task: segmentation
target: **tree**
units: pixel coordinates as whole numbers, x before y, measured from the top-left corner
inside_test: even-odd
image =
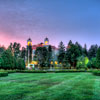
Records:
[[[3,69],[14,69],[15,64],[14,61],[14,56],[12,54],[11,50],[7,49],[9,50],[7,50],[4,52],[3,53],[1,57],[2,57],[2,58],[3,64],[2,62]]]
[[[0,55],[6,50],[4,46],[0,46]]]
[[[0,57],[0,69],[3,69],[3,62],[4,64],[2,57]]]
[[[63,62],[65,55],[65,47],[62,41],[61,41],[58,47],[59,53],[58,57],[58,61],[59,63],[63,63]]]
[[[90,50],[89,48],[88,55],[89,59],[94,58],[92,57],[96,57],[96,54],[98,49],[98,45],[91,45]]]
[[[79,54],[82,55],[83,51],[82,50],[82,46],[77,42],[76,41],[75,46],[77,46],[78,51],[79,49]]]
[[[100,46],[97,51],[96,61],[97,65],[97,68],[100,68]]]
[[[26,50],[23,46],[21,52],[21,58],[25,59],[23,60],[25,61],[26,54]]]
[[[78,46],[77,46],[73,44],[71,44],[69,49],[68,47],[66,51],[66,56],[65,56],[68,61],[69,62],[71,66],[76,67],[77,59],[80,55],[80,52]]]
[[[26,69],[25,68],[25,63],[23,59],[22,58],[18,58],[17,61],[17,69],[22,70]]]
[[[36,58],[34,59],[37,59],[38,63],[41,67],[43,67],[47,66],[47,62],[48,52],[46,47],[37,47],[36,51],[35,52],[35,56]]]
[[[18,58],[20,55],[20,50],[21,46],[20,43],[13,42],[15,43],[13,44],[12,42],[8,48],[10,49],[15,57],[16,58]]]
[[[48,55],[47,53],[48,57],[47,59],[48,65],[48,67],[50,67],[52,59],[52,49],[51,45],[49,45],[48,50]]]
[[[97,68],[96,57],[95,58],[91,58],[91,61],[90,59],[87,65],[88,68]]]
[[[85,43],[83,50],[83,56],[85,57],[89,56],[88,55],[87,45]]]
[[[68,44],[68,46],[72,45],[73,44],[71,40],[70,40]]]

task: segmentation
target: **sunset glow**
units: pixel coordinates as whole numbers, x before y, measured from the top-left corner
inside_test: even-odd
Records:
[[[78,41],[79,42],[83,45],[86,43],[87,43],[88,47],[92,44],[98,44],[99,46],[100,42],[99,38],[100,36],[100,15],[99,11],[100,11],[99,1],[91,0],[81,0],[83,1],[75,0],[77,1],[71,0],[45,0],[0,0],[0,43],[1,45],[5,45],[6,47],[12,42],[16,42],[14,41],[21,43],[22,46],[26,46],[27,42],[26,42],[29,37],[31,37],[33,43],[31,44],[37,44],[43,41],[45,37],[49,37],[50,43],[56,46],[58,46],[58,45],[61,40],[63,41],[66,46],[68,42],[70,40],[72,40],[74,42]]]

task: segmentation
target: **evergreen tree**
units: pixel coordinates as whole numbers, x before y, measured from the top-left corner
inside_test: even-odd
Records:
[[[48,50],[48,59],[47,57],[48,64],[48,66],[49,68],[52,60],[52,49],[51,45],[49,45]]]
[[[96,61],[97,65],[97,68],[100,68],[100,46],[97,51]]]
[[[61,41],[58,47],[59,53],[58,57],[58,61],[59,63],[63,63],[63,62],[65,55],[65,47],[62,41]]]
[[[18,58],[17,61],[17,69],[22,70],[26,69],[25,68],[25,63],[23,59],[22,58]]]
[[[23,46],[21,52],[21,58],[25,59],[23,60],[25,61],[26,54],[26,50]]]
[[[58,47],[59,53],[60,54],[65,53],[65,47],[62,41],[61,41]]]
[[[0,46],[0,55],[6,50],[4,46]]]
[[[77,48],[79,51],[79,55],[82,55],[83,51],[82,50],[82,46],[77,42],[76,41],[75,46],[77,46]]]
[[[35,56],[36,58],[34,59],[37,59],[38,63],[41,67],[43,67],[47,66],[48,62],[48,52],[46,47],[37,47],[36,51],[35,52]]]
[[[0,57],[0,69],[3,69],[3,62],[4,64],[2,57]]]
[[[7,48],[10,49],[15,57],[16,58],[18,58],[20,55],[20,50],[21,46],[20,43],[19,43],[13,42],[15,43],[11,43],[9,47]]]
[[[3,63],[2,62],[3,69],[14,69],[15,64],[14,61],[14,56],[12,54],[11,50],[7,49],[9,50],[7,50],[4,52],[3,53],[1,57],[2,57]]]
[[[66,52],[66,56],[65,56],[68,61],[69,62],[71,66],[76,67],[77,59],[80,55],[80,53],[79,49],[76,45],[72,44],[71,43],[70,48],[67,48]]]
[[[70,40],[68,44],[68,46],[72,45],[73,44],[71,40]]]
[[[97,68],[96,56],[95,58],[91,58],[91,60],[89,60],[89,63],[87,65],[88,68]]]
[[[96,54],[98,49],[98,45],[91,45],[90,50],[89,48],[88,55],[89,59],[94,58],[92,57],[96,57]]]
[[[87,45],[85,43],[83,50],[83,56],[85,57],[89,56],[88,55]]]

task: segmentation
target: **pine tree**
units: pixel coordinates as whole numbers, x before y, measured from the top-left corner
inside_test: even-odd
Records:
[[[96,57],[96,54],[98,49],[98,45],[91,45],[90,50],[89,48],[88,55],[89,59]]]
[[[71,40],[70,40],[68,44],[68,46],[72,45],[73,44]]]
[[[62,41],[61,41],[58,47],[59,53],[58,57],[58,61],[59,63],[63,63],[63,62],[65,55],[65,47]]]
[[[79,51],[79,53],[81,56],[83,51],[82,50],[82,46],[77,42],[76,41],[75,45]]]
[[[100,68],[100,46],[97,51],[96,61],[97,65],[97,68]]]
[[[25,59],[23,60],[25,61],[26,54],[26,50],[23,46],[21,52],[21,58]]]
[[[15,65],[14,60],[14,56],[12,54],[11,50],[7,49],[9,50],[7,50],[4,52],[3,53],[1,57],[2,57],[3,62],[2,67],[3,65],[3,69],[14,69]]]
[[[71,66],[76,67],[77,59],[80,55],[80,51],[78,47],[79,46],[74,45],[76,44],[71,44],[70,49],[69,47],[66,51],[66,56],[65,56],[67,60],[68,58],[68,62],[69,62]]]
[[[65,47],[62,41],[61,41],[58,47],[59,53],[60,54],[65,53]]]
[[[86,57],[88,56],[87,45],[85,43],[83,50],[83,56]]]

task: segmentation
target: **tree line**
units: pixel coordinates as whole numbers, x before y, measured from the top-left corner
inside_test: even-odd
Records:
[[[44,47],[38,47],[35,52],[34,60],[38,61],[38,65],[41,65],[39,66],[44,67],[57,66],[57,65],[63,68],[67,68],[69,69],[74,68],[78,69],[83,68],[87,69],[88,68],[100,68],[100,48],[97,44],[95,45],[91,45],[89,49],[87,49],[87,45],[85,44],[83,48],[78,42],[74,43],[70,40],[67,46],[67,48],[62,41],[59,43],[58,50],[57,59],[56,58],[57,63],[55,64],[54,60],[55,62],[55,60],[52,55],[53,51],[54,52],[51,47],[50,45],[48,48]]]
[[[97,44],[93,45],[92,44],[88,50],[86,43],[83,48],[78,42],[74,43],[70,40],[67,46],[67,48],[62,41],[59,44],[58,49],[56,55],[54,55],[55,53],[53,52],[55,52],[50,45],[47,47],[37,47],[35,51],[34,59],[33,60],[38,62],[37,66],[44,67],[53,67],[57,66],[58,67],[67,68],[69,69],[74,68],[78,69],[83,68],[87,69],[88,68],[100,68],[100,48]],[[11,43],[7,49],[3,46],[0,46],[0,69],[21,69],[19,70],[25,69],[25,64],[27,61],[27,49],[23,47],[21,49],[21,47],[20,43],[13,42],[15,43]]]
[[[87,68],[85,69],[90,68],[100,68],[100,48],[97,44],[95,45],[91,45],[89,49],[87,49],[87,45],[85,44],[83,48],[78,42],[74,43],[70,40],[66,49],[65,47],[62,41],[61,41],[59,45],[59,49],[58,62],[61,63],[62,63],[62,65],[68,68],[72,68],[71,67],[79,69],[80,68]]]
[[[16,69],[22,70],[25,69],[25,61],[26,49],[23,47],[21,51],[21,45],[19,43],[13,42],[15,43],[11,43],[7,49],[3,46],[0,46],[0,69],[4,69],[6,70],[13,69],[11,70]]]

